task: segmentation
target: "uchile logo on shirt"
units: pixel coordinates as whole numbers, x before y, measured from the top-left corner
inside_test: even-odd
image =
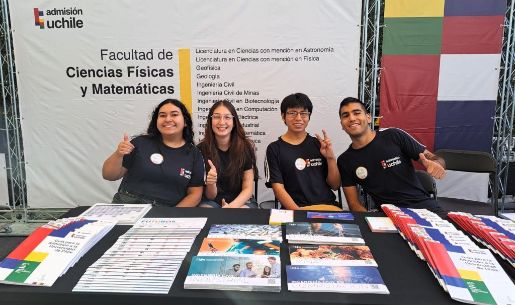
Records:
[[[393,167],[398,165],[402,163],[399,156],[398,156],[385,160],[380,161],[382,168],[385,169]]]
[[[179,175],[188,179],[191,179],[191,171],[189,170],[183,169],[185,168],[180,168]]]
[[[295,166],[298,170],[302,170],[308,167],[321,166],[322,164],[322,160],[321,158],[317,158],[309,159],[298,158],[295,162]]]

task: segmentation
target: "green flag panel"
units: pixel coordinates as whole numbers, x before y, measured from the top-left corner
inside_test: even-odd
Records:
[[[440,54],[441,50],[442,32],[443,17],[427,17],[425,18],[385,18],[385,26],[383,34],[383,55],[407,55]]]

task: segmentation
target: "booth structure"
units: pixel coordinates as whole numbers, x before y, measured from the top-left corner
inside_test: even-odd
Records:
[[[280,118],[279,104],[283,97],[292,92],[305,92],[316,103],[308,131],[313,133],[328,129],[338,155],[351,143],[341,130],[335,110],[343,97],[355,95],[369,105],[373,118],[380,127],[400,127],[411,133],[431,150],[450,148],[490,152],[497,161],[496,176],[501,210],[509,193],[510,164],[513,160],[514,74],[514,0],[469,0],[465,6],[458,0],[420,1],[391,0],[337,1],[247,1],[223,0],[223,11],[209,1],[157,1],[147,4],[124,0],[108,2],[90,1],[73,7],[63,0],[32,2],[0,0],[2,20],[0,46],[1,55],[0,76],[3,118],[0,150],[6,166],[0,166],[0,203],[18,219],[28,220],[36,214],[26,214],[29,208],[48,212],[52,208],[67,208],[110,200],[118,185],[101,180],[100,171],[102,162],[125,133],[136,136],[145,130],[151,108],[166,97],[178,98],[186,103],[193,115],[196,139],[201,140],[207,113],[214,100],[227,99],[236,105],[248,134],[256,143],[259,165],[263,164],[266,145],[276,139],[284,127]],[[272,199],[272,193],[259,181],[260,201]]]

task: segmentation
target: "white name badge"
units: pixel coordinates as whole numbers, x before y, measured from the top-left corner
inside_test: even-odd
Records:
[[[158,153],[155,153],[150,156],[150,158],[151,162],[158,165],[159,164],[161,164],[164,160],[163,156],[162,155]]]
[[[366,168],[361,166],[357,168],[355,172],[357,177],[360,179],[364,179],[368,176],[368,172]]]

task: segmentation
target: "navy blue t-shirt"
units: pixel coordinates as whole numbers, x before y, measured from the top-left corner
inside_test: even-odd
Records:
[[[297,205],[302,206],[317,204],[333,204],[335,201],[335,196],[326,180],[328,172],[328,168],[327,161],[320,152],[320,144],[317,139],[307,134],[305,141],[297,145],[289,144],[280,138],[276,141],[268,145],[266,153],[265,167],[266,183],[270,188],[272,183],[280,183],[284,185],[285,189]]]
[[[146,136],[139,136],[130,141],[135,147],[132,153],[124,156],[122,165],[128,170],[121,183],[120,190],[122,190],[162,202],[166,202],[169,206],[174,206],[178,203],[186,196],[188,187],[204,186],[204,163],[202,155],[197,147],[188,143],[178,148],[172,148],[165,145],[160,141],[157,141]]]
[[[349,146],[348,150],[339,156],[337,162],[341,177],[343,187],[361,185],[367,193],[371,195],[376,205],[389,203],[401,206],[406,206],[429,199],[429,195],[424,189],[416,176],[412,160],[419,160],[419,154],[424,151],[425,147],[408,134],[397,128],[390,128],[377,131],[374,139],[363,148],[355,149]]]
[[[230,158],[230,151],[223,151],[217,148],[218,155],[219,159],[219,163],[217,169],[218,178],[217,181],[217,195],[213,201],[217,202],[221,207],[223,198],[227,202],[231,202],[241,193],[242,189],[242,181],[243,175],[245,171],[253,168],[252,155],[250,149],[246,149],[244,154],[244,158],[243,167],[239,173],[239,178],[241,182],[235,186],[231,186],[230,181],[230,177],[227,175],[226,170],[228,168],[231,161]],[[200,149],[204,144],[205,145],[203,141],[197,145]]]

